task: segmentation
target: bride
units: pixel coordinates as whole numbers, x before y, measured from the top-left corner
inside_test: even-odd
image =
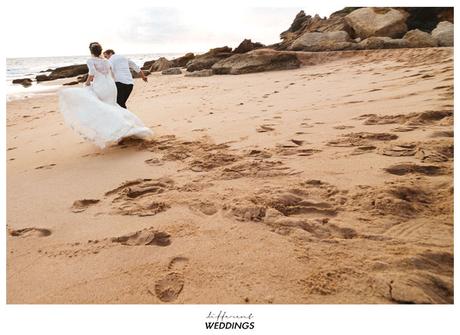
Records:
[[[116,143],[123,138],[132,136],[145,139],[150,137],[153,133],[149,128],[145,127],[141,120],[131,112],[121,107],[116,103],[117,91],[110,64],[106,59],[100,57],[103,49],[99,43],[91,43],[89,47],[92,57],[87,60],[88,71],[88,78],[85,84],[87,87],[82,87],[62,89],[59,93],[59,104],[60,110],[67,124],[86,139],[94,143],[101,148],[103,148],[112,143]]]

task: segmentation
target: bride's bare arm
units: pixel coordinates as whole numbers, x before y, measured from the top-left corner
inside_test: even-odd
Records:
[[[88,74],[87,79],[85,83],[86,86],[89,86],[91,82],[94,78],[95,69],[93,61],[90,58],[87,62],[88,70]]]
[[[94,77],[94,75],[88,75],[87,79],[85,83],[86,86],[89,86]]]

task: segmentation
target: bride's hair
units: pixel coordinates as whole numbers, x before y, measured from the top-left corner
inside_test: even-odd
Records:
[[[90,43],[89,47],[91,54],[97,57],[99,57],[100,56],[102,52],[102,48],[100,44],[97,42],[93,42],[91,43]]]

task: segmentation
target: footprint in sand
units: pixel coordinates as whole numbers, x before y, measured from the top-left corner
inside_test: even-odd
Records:
[[[414,126],[401,126],[403,127],[398,127],[391,129],[391,131],[396,132],[408,132],[418,129],[418,127]]]
[[[57,165],[53,163],[52,164],[44,165],[36,167],[35,169],[50,169],[55,166]]]
[[[154,230],[153,228],[148,228],[134,233],[112,238],[111,242],[118,243],[123,245],[132,246],[154,246],[152,245],[161,246],[167,246],[171,244],[170,235],[164,232]]]
[[[341,130],[347,129],[354,128],[354,126],[340,125],[339,126],[335,126],[332,128],[336,129]]]
[[[45,237],[51,235],[51,230],[42,228],[38,228],[30,227],[32,228],[27,228],[16,230],[12,230],[8,233],[12,236],[17,237]]]
[[[410,156],[414,156],[417,150],[417,148],[416,144],[412,143],[408,143],[404,144],[397,144],[389,146],[390,147],[380,149],[378,153],[382,155],[396,157]]]
[[[315,149],[299,149],[298,151],[297,149],[298,156],[310,156],[316,153],[321,152],[321,150]]]
[[[411,163],[402,163],[383,169],[388,173],[400,176],[410,174],[419,174],[431,176],[440,175],[445,174],[445,173],[442,167],[431,165],[426,165],[424,166]]]
[[[452,131],[435,131],[430,137],[434,138],[437,137],[454,137],[454,132]]]
[[[271,124],[269,125],[261,125],[255,130],[260,133],[264,132],[268,132],[273,131],[276,129],[274,128],[273,128]]]
[[[351,154],[352,155],[359,155],[372,152],[376,149],[376,146],[370,145],[366,145],[364,146],[360,146],[355,148]]]
[[[202,201],[198,199],[194,199],[189,205],[189,208],[196,211],[200,212],[206,215],[211,216],[217,213],[218,212],[218,208],[216,207],[214,203],[207,201]]]
[[[185,282],[182,272],[186,267],[188,262],[188,258],[180,256],[172,258],[168,265],[168,270],[171,271],[162,278],[156,281],[153,286],[148,288],[148,291],[159,299],[164,302],[171,302],[177,299],[183,289]]]
[[[72,210],[72,212],[77,213],[85,211],[86,209],[92,205],[99,203],[101,201],[98,199],[82,199],[80,200],[76,200],[73,204],[71,208]]]
[[[101,153],[88,153],[90,154],[86,154],[80,157],[95,157],[101,155]]]
[[[145,160],[144,162],[149,165],[154,166],[160,166],[164,165],[164,161],[163,163],[160,159],[156,158],[152,158],[152,159]]]
[[[303,128],[311,128],[315,126],[308,124],[310,123],[304,122],[302,122],[301,125]]]
[[[397,135],[386,133],[376,133],[360,132],[358,133],[353,133],[342,135],[336,140],[329,141],[327,144],[328,146],[341,147],[350,147],[363,146],[370,145],[371,142],[378,141],[389,141],[397,139],[398,137]]]

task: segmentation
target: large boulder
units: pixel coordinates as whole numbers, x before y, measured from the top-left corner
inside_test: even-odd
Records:
[[[194,53],[188,53],[183,56],[172,60],[172,67],[185,67],[188,62],[195,58],[195,57]]]
[[[18,78],[20,79],[15,79],[11,82],[14,84],[20,84],[24,87],[28,87],[32,85],[32,80],[29,78]]]
[[[165,75],[177,75],[182,73],[181,69],[179,68],[181,67],[173,67],[175,68],[170,68],[162,71],[162,74]]]
[[[393,39],[389,37],[370,37],[363,40],[358,43],[358,48],[366,50],[369,49],[387,49],[406,48],[410,47],[410,41],[403,39]]]
[[[454,26],[451,22],[445,21],[443,21],[438,24],[436,28],[432,31],[432,35],[437,41],[440,47],[441,46],[453,46],[454,40]]]
[[[156,72],[165,70],[171,67],[173,63],[164,57],[160,57],[159,59],[152,63],[152,64],[148,70],[151,72]]]
[[[289,46],[288,50],[318,51],[328,51],[349,49],[352,48],[351,40],[347,32],[343,31],[336,31],[334,32],[307,32],[302,35],[298,38]]]
[[[356,37],[363,39],[374,36],[383,36],[395,38],[401,37],[407,32],[407,27],[405,22],[408,14],[402,10],[398,10],[391,8],[371,8],[367,7],[355,10],[346,16],[345,15],[345,20],[353,30]]]
[[[152,60],[144,62],[143,66],[140,68],[143,70],[150,70],[150,69],[152,66],[157,60]]]
[[[239,45],[238,47],[233,50],[233,53],[244,53],[257,49],[263,48],[266,47],[262,44],[258,42],[252,42],[251,39],[244,39]]]
[[[209,69],[216,63],[221,60],[229,57],[233,55],[232,53],[232,49],[227,46],[223,47],[215,48],[209,50],[207,53],[198,56],[193,59],[186,64],[187,70],[188,72],[192,72],[201,70],[205,69]]]
[[[86,64],[83,64],[79,65],[74,65],[56,68],[57,69],[52,70],[50,74],[49,73],[50,80],[72,77],[88,73],[88,68]]]
[[[51,71],[52,72],[48,75],[37,75],[36,78],[37,81],[42,81],[53,80],[72,77],[88,73],[88,68],[86,64],[81,64],[79,65],[72,65],[63,67],[59,67]]]
[[[403,39],[408,41],[411,48],[412,47],[418,48],[427,47],[437,47],[438,43],[436,39],[430,34],[422,31],[418,29],[408,31],[404,36]]]
[[[300,61],[294,53],[279,51],[268,49],[259,49],[243,54],[236,54],[228,58],[221,60],[213,65],[212,69],[215,74],[239,74],[277,70],[294,69],[300,67]]]

